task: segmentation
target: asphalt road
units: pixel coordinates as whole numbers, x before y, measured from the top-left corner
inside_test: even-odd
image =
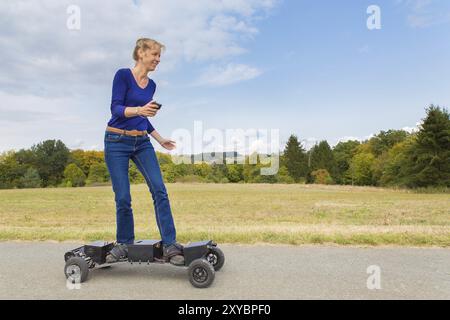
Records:
[[[64,267],[64,253],[83,244],[77,243],[26,242],[0,242],[0,299],[223,299],[228,300],[251,299],[442,299],[450,299],[450,250],[439,248],[399,248],[395,247],[373,248],[311,246],[235,245],[219,245],[226,255],[226,265],[218,272],[212,286],[206,289],[199,289],[192,287],[187,278],[187,269],[168,265],[151,264],[150,266],[124,263],[115,265],[108,269],[100,269],[91,271],[87,282],[81,284],[78,289],[67,285],[63,271]]]

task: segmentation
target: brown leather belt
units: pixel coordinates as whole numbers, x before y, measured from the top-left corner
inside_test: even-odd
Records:
[[[132,130],[128,130],[120,129],[108,126],[107,125],[106,131],[110,132],[117,133],[129,136],[144,136],[148,134],[147,131]]]

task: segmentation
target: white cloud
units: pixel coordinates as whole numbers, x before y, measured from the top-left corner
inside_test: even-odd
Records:
[[[220,86],[224,86],[252,79],[257,77],[261,75],[262,71],[257,68],[242,64],[229,63],[229,64],[223,67],[213,66],[210,67],[205,71],[203,73],[195,83],[195,85]]]
[[[86,150],[95,151],[103,151],[103,144],[102,146],[96,145],[92,145],[87,148],[86,149]]]
[[[337,145],[337,144],[341,142],[354,141],[358,141],[362,143],[363,142],[370,139],[376,135],[377,134],[370,134],[362,137],[350,136],[345,136],[340,138],[334,139],[335,140],[330,142],[330,146],[333,147]]]
[[[83,141],[88,141],[93,138],[97,140],[101,140],[103,127],[98,125],[93,117],[83,117],[79,112],[77,102],[70,98],[56,97],[44,97],[29,95],[19,96],[0,92],[0,100],[2,104],[0,108],[1,115],[0,120],[0,151],[15,149],[28,148],[33,145],[47,139],[60,139],[69,146],[82,146]],[[105,115],[108,111],[109,110],[105,110]]]
[[[117,68],[133,66],[131,54],[138,37],[150,37],[164,43],[167,47],[158,70],[158,77],[165,79],[158,83],[161,88],[169,86],[167,79],[173,79],[173,73],[184,66],[185,62],[195,62],[200,68],[213,64],[221,65],[234,59],[247,51],[246,42],[258,34],[257,22],[271,12],[280,0],[151,0],[147,1],[103,0],[98,1],[84,0],[44,0],[38,1],[17,0],[13,1],[0,1],[2,16],[0,20],[0,60],[0,99],[2,99],[0,125],[0,133],[3,137],[0,144],[0,150],[28,147],[33,143],[50,138],[59,137],[72,146],[90,146],[94,148],[101,144],[103,128],[97,124],[106,122],[109,115],[109,103],[112,77]],[[81,19],[80,30],[69,30],[67,26],[68,15],[67,8],[72,5],[79,6]],[[252,67],[240,68],[245,73],[237,76],[242,80],[254,77],[260,72]],[[232,82],[225,75],[214,80],[219,84]],[[17,133],[18,126],[29,133],[21,137]],[[236,72],[236,68],[229,69],[223,71]]]
[[[68,146],[71,149],[78,149],[82,147],[85,143],[82,139],[76,139],[74,143]]]
[[[422,124],[422,122],[417,122],[415,126],[414,127],[410,127],[406,126],[401,129],[409,133],[414,133],[420,131]]]
[[[450,8],[446,7],[447,3],[443,5],[443,2],[438,3],[433,0],[397,0],[395,4],[405,7],[409,12],[407,16],[407,22],[410,27],[415,28],[424,28],[432,26],[446,23],[450,23]],[[444,5],[444,8],[441,6]]]
[[[276,5],[279,0],[200,0],[192,1],[176,0],[130,1],[51,0],[36,1],[17,0],[0,2],[0,9],[2,16],[0,23],[0,60],[9,62],[1,65],[0,86],[4,91],[20,94],[24,92],[39,95],[73,94],[73,92],[83,92],[84,87],[110,84],[112,73],[119,67],[132,65],[131,53],[137,38],[144,36],[154,38],[165,44],[167,48],[159,68],[159,73],[163,74],[172,71],[184,61],[215,62],[245,53],[247,49],[242,45],[242,40],[250,38],[257,34],[256,22]],[[65,11],[70,4],[80,7],[81,30],[69,30],[65,24],[70,15]],[[35,89],[39,83],[45,90]],[[72,87],[66,88],[68,82]]]
[[[351,136],[345,136],[340,138],[334,139],[330,145],[333,147],[337,145],[339,142],[356,141],[363,142],[372,138],[376,136],[376,134],[372,134],[365,136],[361,137]],[[402,128],[401,129],[411,134],[419,131],[421,127],[422,123],[421,122],[417,122],[415,126],[413,127],[406,126]]]

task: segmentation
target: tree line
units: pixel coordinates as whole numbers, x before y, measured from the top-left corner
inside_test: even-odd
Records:
[[[325,139],[307,151],[295,135],[290,136],[283,151],[280,155],[280,167],[276,175],[264,176],[260,174],[260,169],[265,166],[258,159],[257,164],[251,164],[247,155],[244,164],[207,163],[193,164],[175,164],[170,155],[156,152],[166,182],[248,183],[307,183],[416,188],[439,187],[450,188],[450,122],[448,109],[432,105],[426,109],[426,115],[418,132],[409,133],[403,130],[394,130],[382,131],[368,140],[361,142],[353,140],[339,143],[332,148]],[[78,187],[110,184],[110,178],[104,159],[103,151],[69,150],[61,140],[46,140],[28,149],[4,152],[0,156],[0,189],[51,187]],[[144,179],[133,162],[130,161],[129,175],[131,183],[145,183]]]

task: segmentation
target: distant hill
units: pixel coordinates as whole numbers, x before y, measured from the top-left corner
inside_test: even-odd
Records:
[[[240,154],[235,151],[233,152],[218,152],[206,153],[186,155],[172,155],[172,159],[176,162],[193,163],[198,162],[196,163],[204,162],[210,164],[215,163],[219,164],[228,161],[228,163],[232,163],[232,159],[237,162],[239,158],[243,162],[245,159],[245,155]]]
[[[257,155],[260,157],[264,155],[255,153],[248,155],[244,155],[235,151],[233,152],[226,152],[216,153],[214,152],[210,153],[206,153],[186,155],[171,155],[172,160],[175,164],[184,163],[201,163],[214,164],[212,163],[221,164],[234,164],[232,163],[242,164],[245,162],[245,158],[250,156],[250,164],[256,164]],[[279,154],[266,155],[270,157],[275,157],[279,156]]]

